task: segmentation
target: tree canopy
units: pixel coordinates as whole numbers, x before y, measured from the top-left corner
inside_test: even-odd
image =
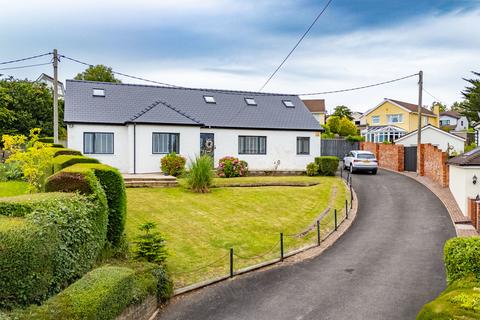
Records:
[[[120,79],[115,78],[112,68],[102,65],[96,65],[94,66],[90,66],[83,72],[76,75],[74,79],[79,80],[95,81],[106,82],[121,83]]]
[[[16,79],[12,78],[0,79],[0,136],[4,134],[22,134],[28,136],[31,128],[41,128],[44,135],[53,136],[53,92],[43,83]],[[59,137],[65,137],[65,130],[63,126],[63,100],[59,99]]]
[[[352,114],[352,112],[347,106],[341,105],[337,106],[336,106],[332,115],[332,116],[345,117],[351,120],[353,119]]]
[[[476,121],[480,120],[479,114],[480,110],[480,72],[472,72],[474,76],[479,77],[475,79],[468,79],[464,78],[470,85],[466,87],[462,93],[465,99],[461,113],[467,117],[471,121]]]
[[[357,135],[357,129],[353,122],[348,118],[347,117],[333,116],[333,115],[328,118],[325,128],[328,132],[329,133],[337,134],[342,137],[351,136]]]

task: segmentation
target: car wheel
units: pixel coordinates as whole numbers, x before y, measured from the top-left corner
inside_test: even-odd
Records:
[[[350,165],[349,169],[350,173],[354,173],[354,170],[353,165]]]
[[[372,170],[372,174],[375,175],[377,174],[377,169],[373,169],[375,170]]]

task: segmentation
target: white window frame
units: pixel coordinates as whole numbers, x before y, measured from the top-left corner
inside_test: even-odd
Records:
[[[180,134],[178,133],[162,132],[152,132],[152,154],[169,154],[173,152],[178,153],[179,153],[180,149]],[[160,150],[160,148],[162,141],[165,145],[166,143],[166,149],[168,150],[164,151]],[[175,147],[171,136],[175,136]],[[156,138],[157,136],[159,140],[156,142]]]
[[[239,135],[238,138],[238,154],[251,155],[267,155],[267,136],[253,136]]]
[[[373,124],[379,124],[380,122],[380,116],[373,116],[371,117],[372,123]],[[375,121],[376,120],[378,121]]]
[[[387,114],[388,123],[391,124],[403,123],[403,115],[401,114],[389,114],[388,116]],[[397,121],[393,121],[396,117]]]

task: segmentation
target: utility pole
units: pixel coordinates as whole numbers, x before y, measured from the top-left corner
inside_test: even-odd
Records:
[[[417,175],[420,175],[421,153],[421,140],[422,118],[422,107],[423,79],[423,71],[419,71],[418,76],[419,74],[418,90],[419,88],[418,97],[418,118],[417,139]]]
[[[53,75],[54,73],[53,89],[54,96],[53,103],[53,127],[54,143],[58,144],[59,143],[58,132],[59,128],[58,127],[58,54],[57,49],[53,49]]]

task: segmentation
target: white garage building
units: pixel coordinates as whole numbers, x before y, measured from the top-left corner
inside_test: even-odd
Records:
[[[311,114],[298,96],[266,93],[137,85],[96,82],[77,80],[66,80],[65,113],[64,119],[68,130],[68,147],[82,151],[86,155],[96,158],[107,164],[114,166],[124,173],[151,173],[160,171],[160,159],[172,151],[184,156],[188,159],[194,159],[197,155],[205,153],[213,157],[215,164],[224,156],[235,156],[248,162],[250,170],[269,171],[304,171],[307,164],[320,154],[320,133],[323,129]]]

